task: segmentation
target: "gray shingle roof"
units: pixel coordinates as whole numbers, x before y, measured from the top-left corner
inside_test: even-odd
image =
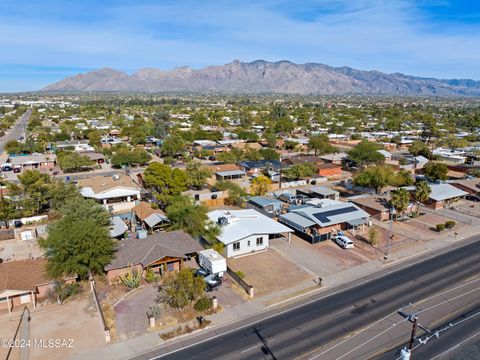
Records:
[[[192,254],[204,249],[188,234],[180,230],[179,231],[165,232],[157,233],[150,235],[143,239],[127,239],[120,241],[114,258],[110,264],[105,267],[107,271],[126,267],[130,265],[135,265],[140,264],[145,267],[154,262],[167,256],[172,257],[184,258],[188,254]]]

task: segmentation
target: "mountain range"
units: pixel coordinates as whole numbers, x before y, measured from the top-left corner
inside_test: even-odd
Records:
[[[336,95],[354,94],[359,95],[435,96],[480,96],[480,81],[466,79],[450,80],[410,76],[399,73],[388,74],[377,71],[366,71],[345,67],[333,67],[316,63],[296,64],[289,61],[270,62],[262,60],[247,62],[235,61],[221,66],[209,66],[197,70],[189,67],[181,67],[168,71],[151,68],[141,69],[131,75],[109,68],[105,68],[66,78],[42,89],[43,92],[144,92],[148,93],[165,92],[199,92],[242,93],[247,94],[260,93]]]

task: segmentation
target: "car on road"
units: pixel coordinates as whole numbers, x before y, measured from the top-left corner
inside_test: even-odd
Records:
[[[205,277],[204,280],[206,284],[206,289],[204,289],[208,292],[213,291],[217,289],[221,286],[222,282],[222,279],[219,277],[215,275],[212,274]]]
[[[352,240],[345,236],[341,235],[340,236],[336,236],[334,237],[334,241],[341,247],[345,249],[350,249],[354,248],[354,244]]]

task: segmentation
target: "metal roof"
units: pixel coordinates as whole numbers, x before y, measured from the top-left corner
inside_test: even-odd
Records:
[[[221,226],[221,233],[217,239],[226,245],[253,235],[274,234],[292,232],[291,229],[252,209],[246,209],[244,210],[216,210],[208,213],[208,217],[214,222],[217,223],[219,217],[226,217],[229,222],[228,224]]]
[[[468,193],[453,186],[449,184],[429,184],[431,190],[430,199],[437,201],[442,201],[459,197],[461,197],[468,194]],[[415,191],[415,186],[409,186],[404,188],[409,191]]]
[[[283,202],[279,200],[272,198],[260,196],[256,196],[249,199],[250,204],[251,203],[258,204],[256,205],[263,206],[277,203],[282,204],[283,204]]]
[[[312,187],[308,190],[312,193],[316,193],[319,194],[326,196],[337,194],[338,192],[334,190],[324,186],[314,186],[316,187]]]
[[[110,231],[110,235],[112,238],[117,237],[123,235],[128,228],[127,226],[121,218],[117,216],[115,216],[111,218],[111,223],[112,223]]]
[[[239,170],[233,170],[229,171],[225,171],[217,172],[215,174],[223,177],[228,176],[233,176],[240,175],[242,176],[246,174],[245,171]]]
[[[303,230],[304,229],[312,226],[316,223],[312,221],[307,218],[300,215],[294,212],[288,212],[290,213],[283,214],[279,216],[279,221],[280,221],[290,226],[299,230]]]
[[[164,222],[168,222],[168,218],[165,216],[159,213],[153,213],[144,219],[144,221],[149,227],[153,227],[158,224]]]

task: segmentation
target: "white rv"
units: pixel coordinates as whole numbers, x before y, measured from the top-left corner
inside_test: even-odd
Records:
[[[226,259],[219,254],[219,253],[212,249],[206,249],[198,252],[198,259],[199,265],[203,268],[207,270],[212,274],[222,277],[227,270]]]

